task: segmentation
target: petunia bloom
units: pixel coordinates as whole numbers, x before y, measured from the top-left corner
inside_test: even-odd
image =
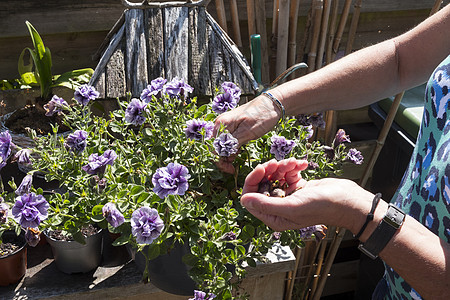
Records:
[[[354,163],[358,165],[362,164],[364,159],[360,151],[354,148],[350,148],[348,152],[346,157],[346,161],[347,160]]]
[[[33,247],[37,246],[40,240],[40,236],[41,232],[37,229],[29,227],[28,227],[25,233],[25,238],[28,244]]]
[[[175,78],[173,80],[166,84],[164,88],[164,92],[170,97],[173,98],[177,98],[181,97],[186,98],[188,97],[188,94],[193,92],[193,89],[189,84],[185,83],[183,79]]]
[[[147,87],[147,88],[143,90],[140,96],[140,99],[145,102],[148,103],[153,100],[152,99],[152,95],[158,98],[161,97],[163,90],[165,84],[166,84],[167,80],[161,77],[160,77],[151,81],[151,82]]]
[[[64,107],[68,107],[69,106],[67,102],[62,98],[58,97],[59,96],[54,95],[50,101],[42,107],[46,110],[45,116],[52,116],[56,113],[60,114],[63,111]]]
[[[69,151],[72,152],[79,154],[84,151],[85,147],[86,149],[88,133],[86,131],[82,130],[76,130],[75,132],[69,135],[66,139],[64,143],[65,148]]]
[[[203,136],[202,133],[204,129],[204,135],[205,139],[210,139],[212,136],[213,131],[214,127],[214,123],[210,121],[206,121],[202,120],[193,119],[186,122],[187,127],[185,129],[185,133],[187,138],[194,140],[202,140]]]
[[[42,220],[45,220],[48,216],[47,212],[49,205],[45,198],[41,195],[38,195],[33,192],[16,197],[15,205],[11,208],[11,212],[15,220],[24,228],[37,228]]]
[[[154,186],[153,190],[162,200],[170,194],[177,195],[183,195],[188,190],[189,186],[188,180],[190,176],[188,169],[184,166],[180,164],[176,163],[169,163],[166,167],[162,167],[156,170],[156,171],[152,178],[152,182]]]
[[[216,152],[219,156],[228,157],[232,155],[237,153],[239,144],[237,139],[234,137],[229,133],[222,133],[214,140],[213,144]]]
[[[81,168],[83,169],[83,170],[92,175],[99,174],[104,174],[107,165],[112,165],[117,157],[117,155],[114,150],[107,150],[100,156],[96,153],[91,154],[88,159],[89,163]]]
[[[133,125],[138,126],[142,125],[145,121],[146,119],[143,113],[145,109],[147,104],[143,101],[140,100],[136,98],[133,98],[128,105],[125,111],[125,120],[129,123]]]
[[[8,219],[9,205],[7,203],[3,202],[3,198],[0,197],[0,224],[2,224],[6,223]]]
[[[341,129],[339,129],[333,141],[333,147],[337,147],[338,145],[346,142],[349,143],[351,142],[349,135],[346,135],[346,134],[345,130]]]
[[[102,209],[102,213],[105,218],[111,226],[115,228],[119,226],[124,223],[125,220],[123,214],[117,209],[115,204],[111,202],[108,202],[108,203],[104,205]]]
[[[303,126],[304,130],[307,131],[307,136],[306,134],[305,139],[310,139],[314,134],[314,130],[312,125],[308,125],[310,126]]]
[[[9,132],[10,131],[2,131],[4,132],[0,132],[0,169],[4,167],[11,153],[12,138]]]
[[[33,179],[32,175],[28,174],[22,179],[22,181],[18,188],[16,189],[15,194],[19,196],[30,193],[32,185],[32,179]]]
[[[280,160],[284,159],[286,155],[290,153],[295,146],[296,144],[294,140],[289,140],[282,136],[273,135],[271,138],[272,145],[271,146],[270,153],[274,154],[276,159]]]
[[[224,91],[229,93],[233,95],[234,97],[238,98],[237,102],[239,102],[239,99],[241,95],[241,90],[235,83],[231,82],[223,82],[221,86]]]
[[[310,115],[304,114],[300,114],[296,116],[297,121],[300,125],[307,126],[312,125],[313,127],[320,128],[324,129],[326,124],[323,118],[323,113],[316,113]]]
[[[207,293],[202,291],[196,290],[194,290],[194,298],[189,298],[189,300],[210,300],[215,298],[217,296],[212,293],[205,294]]]
[[[159,215],[157,210],[153,208],[146,207],[142,207],[132,213],[131,224],[132,233],[136,238],[136,242],[140,244],[151,244],[155,239],[159,237],[161,233],[164,228],[164,224]]]
[[[29,149],[22,149],[18,151],[17,151],[13,159],[15,162],[16,160],[18,164],[22,166],[30,166],[31,164],[31,150]]]
[[[212,109],[215,113],[220,114],[232,109],[233,109],[237,106],[239,98],[228,92],[225,92],[225,93],[217,95],[213,100],[212,105]]]
[[[86,106],[89,102],[98,98],[100,94],[99,93],[94,87],[87,84],[84,84],[76,89],[74,93],[74,97],[76,101],[80,104],[84,106]]]

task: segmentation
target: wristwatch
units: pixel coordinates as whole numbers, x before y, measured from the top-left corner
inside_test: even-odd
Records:
[[[391,239],[396,232],[402,225],[405,218],[405,213],[399,208],[392,204],[389,204],[386,214],[375,230],[367,240],[365,243],[359,243],[358,249],[368,256],[372,259],[376,259],[380,253]]]

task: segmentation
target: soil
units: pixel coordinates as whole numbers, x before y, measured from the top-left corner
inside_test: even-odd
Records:
[[[62,233],[62,230],[53,230],[48,232],[48,236],[53,239],[55,240],[64,241],[73,241],[73,237],[66,235]],[[92,225],[88,225],[87,227],[83,227],[81,230],[82,234],[86,237],[92,236],[93,235],[99,232],[100,229]]]
[[[19,133],[26,134],[26,127],[36,130],[37,133],[41,135],[45,135],[48,133],[52,133],[52,129],[51,124],[58,124],[59,128],[59,132],[63,132],[69,130],[66,126],[62,124],[61,118],[56,114],[52,116],[45,116],[45,110],[41,105],[38,104],[34,105],[28,105],[13,112],[5,121],[5,126],[15,133]]]
[[[17,238],[15,238],[11,241],[6,242],[4,240],[3,243],[0,243],[0,257],[8,256],[9,255],[15,252],[23,245],[21,241]]]

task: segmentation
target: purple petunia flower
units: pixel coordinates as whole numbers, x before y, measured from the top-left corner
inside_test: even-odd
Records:
[[[189,187],[188,180],[190,176],[188,169],[184,166],[180,164],[176,163],[169,163],[166,167],[158,168],[152,178],[152,182],[154,186],[153,191],[162,199],[163,199],[170,194],[177,195],[183,195],[187,191]]]
[[[45,116],[52,116],[56,113],[60,114],[63,111],[64,107],[68,107],[69,106],[67,102],[62,98],[58,97],[59,96],[54,95],[50,101],[42,107],[46,110]]]
[[[146,207],[142,207],[132,213],[131,224],[132,233],[136,238],[136,242],[140,244],[150,244],[157,238],[158,238],[164,228],[164,224],[159,215],[157,210],[153,208]]]
[[[18,188],[16,189],[15,194],[19,196],[30,193],[32,185],[32,181],[33,179],[32,175],[28,174],[22,179],[22,181]]]
[[[300,125],[307,126],[311,125],[314,127],[320,128],[324,129],[326,124],[323,118],[323,113],[318,113],[309,115],[305,114],[300,114],[295,117]]]
[[[9,205],[7,203],[3,202],[3,198],[0,197],[0,224],[2,224],[6,223],[8,219]]]
[[[102,211],[103,215],[108,222],[112,226],[115,228],[119,226],[124,223],[125,220],[123,214],[117,209],[115,204],[111,202],[109,202],[103,206]]]
[[[310,126],[303,126],[304,130],[307,131],[307,136],[306,134],[305,139],[310,139],[314,134],[314,130],[312,125],[308,125]]]
[[[77,102],[82,105],[85,106],[92,100],[94,100],[98,98],[100,94],[98,93],[94,87],[87,84],[84,84],[76,89],[74,93],[74,97]]]
[[[40,240],[40,235],[42,233],[38,230],[34,228],[28,227],[25,234],[25,238],[28,244],[33,247],[37,246]]]
[[[164,88],[164,92],[170,97],[172,98],[176,98],[183,97],[184,99],[188,97],[188,94],[193,92],[193,89],[189,84],[185,83],[183,79],[175,78],[173,80],[166,84]]]
[[[4,131],[0,133],[0,169],[4,167],[6,164],[7,160],[11,153],[12,138],[9,132],[10,131]]]
[[[19,165],[24,166],[30,166],[31,164],[31,149],[22,149],[15,153],[13,160],[18,162]]]
[[[186,122],[187,127],[185,129],[185,133],[187,138],[194,140],[202,140],[204,134],[205,139],[210,139],[212,136],[213,131],[214,127],[214,123],[210,121],[206,121],[202,120],[193,119]]]
[[[190,298],[187,300],[210,300],[215,298],[217,296],[212,293],[205,294],[207,293],[202,291],[196,290],[194,290],[194,298]]]
[[[234,109],[237,105],[239,98],[228,92],[225,92],[225,93],[217,95],[213,100],[212,105],[212,109],[215,113],[220,114],[232,109]]]
[[[296,145],[295,141],[293,140],[289,140],[282,136],[275,135],[271,137],[272,146],[271,144],[271,146],[270,153],[274,154],[276,159],[280,160],[284,159],[287,154],[289,154]]]
[[[239,144],[237,139],[234,137],[229,133],[222,133],[215,139],[213,143],[216,153],[220,156],[228,157],[233,154],[237,153]]]
[[[231,94],[235,97],[238,98],[237,102],[239,102],[241,94],[241,90],[237,85],[232,82],[223,82],[221,86],[224,91]]]
[[[317,226],[315,225],[311,226],[310,226],[303,228],[299,229],[300,235],[301,238],[304,239],[310,238],[317,230]]]
[[[22,195],[16,198],[16,201],[11,211],[14,218],[23,228],[37,228],[42,220],[45,220],[48,216],[47,211],[49,207],[48,203],[42,195],[38,195],[32,192],[27,194]]]
[[[141,125],[145,122],[146,118],[143,114],[147,104],[145,102],[135,98],[134,97],[128,105],[125,111],[125,120],[129,123],[136,126],[140,126]]]
[[[364,159],[360,151],[354,148],[350,148],[348,152],[346,158],[347,160],[352,162],[358,165],[362,164]]]
[[[153,100],[152,99],[152,95],[158,98],[161,97],[163,91],[164,85],[167,81],[167,80],[162,78],[162,76],[151,81],[150,85],[147,86],[147,88],[143,90],[141,94],[140,99],[145,102],[148,103]]]
[[[338,146],[338,145],[346,142],[349,143],[351,142],[349,136],[347,135],[346,134],[345,130],[341,129],[339,129],[333,141],[333,146],[334,148]]]
[[[117,157],[117,155],[114,150],[106,150],[103,154],[99,156],[97,153],[91,154],[88,159],[89,163],[86,165],[82,167],[82,169],[91,175],[100,174],[104,174],[107,165],[112,165],[114,161]]]
[[[69,135],[66,139],[64,143],[65,148],[69,151],[72,152],[79,154],[84,151],[85,147],[86,149],[88,133],[86,131],[82,130],[76,130],[75,132]]]

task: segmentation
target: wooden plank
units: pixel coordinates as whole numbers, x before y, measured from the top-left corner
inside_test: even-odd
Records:
[[[125,13],[126,39],[125,64],[127,87],[127,91],[131,92],[134,97],[139,97],[142,91],[146,86],[148,81],[147,70],[147,51],[144,28],[144,11],[140,9],[130,9]]]
[[[187,7],[173,7],[164,9],[164,41],[165,69],[166,77],[169,81],[176,77],[188,81],[188,50],[189,42],[188,44],[189,32],[188,28],[189,24],[189,16]]]
[[[194,95],[212,95],[209,71],[208,38],[207,33],[206,13],[204,7],[198,7],[196,8],[191,8],[189,12],[189,40],[190,44],[189,47],[190,51],[189,58],[189,76],[188,81],[190,85],[194,87]]]
[[[97,82],[94,87],[99,93],[99,98],[103,98],[102,99],[106,98],[106,93],[105,89],[106,85],[105,80],[105,71],[103,71],[99,76]]]
[[[124,97],[126,94],[126,80],[125,67],[124,50],[125,46],[124,46],[123,41],[117,48],[112,55],[106,67],[106,97],[111,98]]]
[[[163,29],[162,10],[157,8],[153,8],[145,10],[145,17],[148,23],[147,31],[148,47],[147,53],[148,53],[147,61],[148,65],[148,77],[150,81],[159,77],[165,77],[164,66],[164,54],[163,33]]]
[[[207,30],[209,43],[209,47],[208,51],[210,60],[210,76],[211,88],[213,92],[226,78],[226,71],[224,65],[224,61],[223,54],[224,50],[222,45],[219,39],[214,31],[209,25]]]

